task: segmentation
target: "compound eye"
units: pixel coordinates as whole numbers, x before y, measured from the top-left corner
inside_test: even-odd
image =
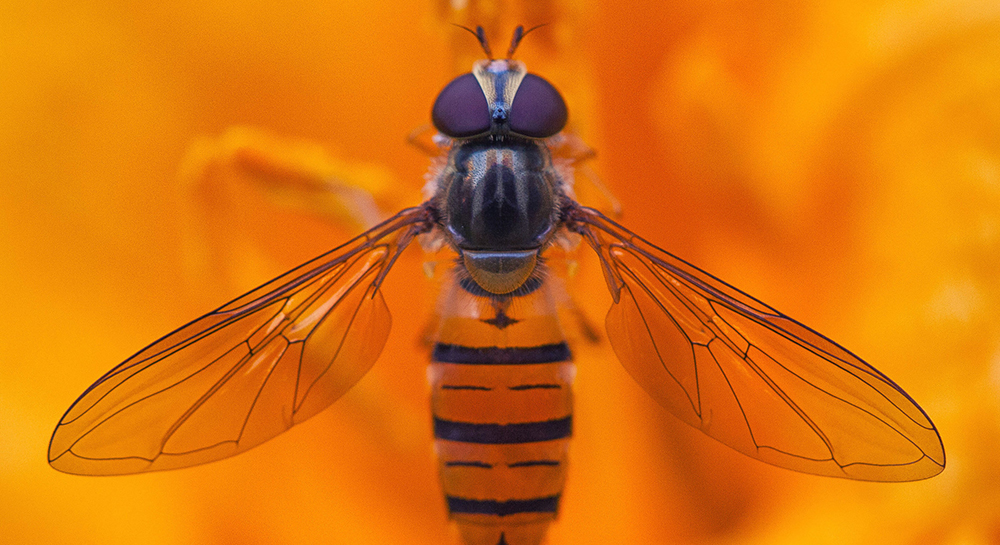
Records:
[[[568,113],[566,105],[558,90],[543,78],[530,73],[525,75],[516,92],[511,108],[509,120],[510,128],[513,132],[532,138],[546,138],[557,134],[566,124]]]
[[[436,129],[443,134],[455,138],[469,137],[487,132],[491,129],[491,118],[486,98],[478,81],[472,73],[467,73],[452,80],[439,94],[432,109],[432,121]]]

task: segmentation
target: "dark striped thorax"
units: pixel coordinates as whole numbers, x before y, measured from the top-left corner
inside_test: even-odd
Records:
[[[557,219],[557,177],[550,161],[548,150],[543,144],[526,139],[509,137],[499,141],[487,138],[460,143],[451,151],[447,166],[441,176],[439,198],[445,212],[445,226],[457,247],[468,250],[514,251],[540,248],[550,235]]]

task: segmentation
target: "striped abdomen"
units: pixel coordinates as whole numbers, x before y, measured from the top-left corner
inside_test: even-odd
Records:
[[[433,423],[440,475],[450,516],[457,522],[466,545],[535,545],[541,542],[549,523],[555,518],[565,480],[568,442],[572,428],[572,382],[574,368],[554,311],[540,313],[536,305],[530,317],[516,319],[492,308],[493,316],[470,317],[446,316],[434,350],[430,370]]]

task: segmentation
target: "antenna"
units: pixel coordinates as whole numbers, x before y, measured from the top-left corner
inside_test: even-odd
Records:
[[[510,46],[507,53],[507,59],[511,59],[521,41],[526,35],[539,28],[547,25],[547,23],[543,23],[535,26],[524,32],[524,27],[520,24],[514,31]]]
[[[457,27],[463,29],[474,35],[477,39],[488,59],[492,61],[493,58],[485,32],[482,26],[477,26],[475,31],[462,25],[455,23],[451,23]]]

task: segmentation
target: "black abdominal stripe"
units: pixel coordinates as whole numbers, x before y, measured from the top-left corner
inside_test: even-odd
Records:
[[[463,533],[482,531],[483,536],[472,541],[492,544],[537,543],[557,513],[566,473],[568,441],[572,433],[572,401],[571,384],[574,371],[569,348],[565,342],[530,346],[498,347],[473,347],[456,344],[437,343],[434,348],[431,369],[433,427],[442,483],[450,516],[458,522]]]

